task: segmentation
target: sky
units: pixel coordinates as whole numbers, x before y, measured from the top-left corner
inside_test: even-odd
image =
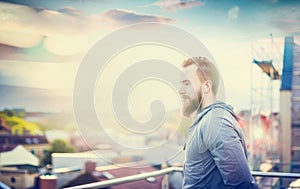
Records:
[[[225,100],[238,110],[248,110],[254,101],[252,92],[255,87],[259,88],[265,79],[267,88],[269,80],[251,63],[254,59],[272,59],[281,73],[284,40],[284,36],[294,36],[297,42],[300,34],[300,2],[288,0],[199,0],[134,0],[130,1],[112,0],[53,0],[49,1],[41,0],[13,0],[9,1],[0,1],[0,90],[7,90],[8,86],[13,93],[19,93],[21,88],[22,93],[26,94],[26,89],[34,91],[27,95],[25,100],[18,94],[6,95],[0,102],[0,108],[11,108],[20,107],[35,111],[59,111],[70,107],[75,80],[83,58],[96,42],[129,25],[140,23],[151,22],[166,24],[179,28],[196,37],[208,49],[222,73],[225,92]],[[166,47],[154,47],[150,45],[144,47],[136,48],[134,52],[128,51],[117,54],[110,64],[115,65],[116,60],[127,62],[124,69],[126,69],[135,62],[153,58],[160,59],[171,62],[177,66],[183,61],[184,56],[177,51]],[[178,105],[177,98],[173,89],[163,93],[155,93],[155,88],[145,81],[145,88],[136,87],[138,92],[131,93],[135,98],[129,98],[143,108],[147,105],[142,102],[148,102],[161,96],[171,97],[167,99],[160,97],[173,108]],[[100,87],[113,85],[120,73],[111,68],[111,71],[98,76],[96,94],[100,97],[105,91]],[[61,101],[54,106],[56,100],[44,101],[44,108],[41,103],[44,93],[39,90],[52,91],[51,95],[65,98],[70,97],[69,101],[65,103]],[[109,96],[103,95],[102,102],[99,98],[99,103],[104,103]],[[275,82],[276,90],[280,84]],[[144,97],[148,95],[153,93],[153,97]],[[105,82],[100,86],[103,77]],[[178,38],[174,41],[186,40]]]

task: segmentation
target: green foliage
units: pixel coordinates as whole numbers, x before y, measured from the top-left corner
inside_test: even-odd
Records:
[[[16,112],[16,116],[20,118],[25,118],[26,115],[26,111],[24,110],[20,110]]]
[[[41,134],[46,131],[49,130],[55,129],[64,130],[69,132],[77,130],[76,129],[76,125],[74,121],[73,114],[69,113],[65,113],[53,114],[43,115],[42,119],[40,119],[36,122],[30,122],[25,119],[26,111],[23,109],[17,109],[9,110],[11,109],[6,109],[2,111],[0,111],[0,118],[4,118],[5,121],[8,126],[12,128],[13,132],[12,134],[24,134],[24,130],[26,133],[35,134]]]
[[[66,143],[64,140],[60,139],[58,139],[54,140],[51,144],[50,152],[51,151],[57,153],[70,153],[74,152],[74,148]]]
[[[16,115],[14,111],[14,110],[5,109],[4,112],[8,117],[11,117]]]
[[[24,110],[26,109],[12,109],[14,110],[8,109],[4,109],[3,113],[7,115],[9,117],[17,116],[17,117],[21,118],[25,118],[26,111]]]
[[[51,144],[51,146],[49,150],[44,152],[44,154],[43,165],[52,164],[52,159],[51,157],[52,153],[71,153],[75,152],[75,151],[74,147],[69,144],[65,141],[60,139],[55,139]]]
[[[52,158],[51,157],[52,153],[48,150],[47,150],[45,151],[44,152],[42,162],[42,166],[45,166],[49,164],[52,164]]]
[[[17,134],[21,135],[24,134],[24,130],[25,131],[32,135],[41,134],[42,134],[42,132],[38,124],[33,122],[29,122],[22,118],[21,117],[22,114],[26,115],[24,114],[26,113],[22,113],[22,111],[19,112],[20,114],[18,117],[14,110],[7,110],[7,109],[2,112],[0,112],[0,117],[4,119],[7,125],[11,127],[12,134]]]
[[[14,116],[13,118],[12,116],[12,121],[16,123],[11,129],[12,129],[12,134],[17,134],[22,135],[24,130],[28,131],[31,135],[40,134],[41,134],[41,132],[39,126],[35,123],[26,121],[26,120],[19,118]]]

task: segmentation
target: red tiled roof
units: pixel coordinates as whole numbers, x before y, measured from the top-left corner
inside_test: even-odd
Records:
[[[91,174],[87,173],[85,173],[81,175],[69,182],[64,187],[76,186],[78,185],[90,183],[95,182],[109,180],[103,176],[103,172],[107,172],[114,176],[116,178],[120,178],[128,176],[136,175],[141,173],[150,172],[152,172],[158,170],[154,168],[149,166],[150,167],[133,168],[135,167],[120,167],[109,169],[108,169],[97,171]],[[163,178],[163,176],[157,176],[159,177],[155,177],[155,181],[153,182],[148,182],[146,179],[137,181],[130,182],[113,186],[112,186],[108,188],[115,189],[154,189],[161,188],[161,182]],[[86,182],[87,180],[92,181],[90,182]]]
[[[0,130],[4,130],[10,133],[11,132],[11,128],[8,126],[6,124],[5,120],[2,118],[0,118]]]
[[[48,142],[48,141],[45,135],[14,135],[12,136],[17,143],[22,144],[47,144]]]
[[[153,182],[149,182],[145,179],[137,181],[125,183],[124,184],[116,185],[109,188],[113,189],[154,189],[161,188],[161,182],[163,177],[161,176],[157,176],[159,177],[155,177],[155,181]],[[106,171],[108,172],[114,176],[115,178],[119,178],[129,176],[140,174],[144,172],[151,172],[156,171],[158,170],[152,167],[144,167],[140,168],[128,167],[120,167],[120,168],[108,170]],[[107,180],[102,178],[98,180]]]
[[[20,145],[37,144],[48,144],[48,141],[45,135],[0,135],[0,144],[10,144],[15,145],[22,144]]]
[[[63,188],[76,186],[79,185],[86,184],[100,181],[97,178],[92,175],[88,173],[84,173],[80,175],[63,186]]]
[[[18,145],[12,144],[0,144],[0,153],[2,152],[6,152],[11,151]]]

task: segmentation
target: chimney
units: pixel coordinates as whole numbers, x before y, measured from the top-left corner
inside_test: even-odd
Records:
[[[86,162],[85,163],[85,172],[88,173],[92,174],[95,170],[96,168],[96,163],[93,161],[88,161]]]
[[[56,188],[57,184],[57,176],[53,175],[43,175],[39,177],[39,188],[42,189],[56,189],[57,187]]]
[[[45,168],[44,173],[38,177],[37,178],[35,182],[39,185],[37,185],[36,188],[41,189],[56,189],[57,187],[57,176],[53,174],[53,170],[52,166],[48,164]]]

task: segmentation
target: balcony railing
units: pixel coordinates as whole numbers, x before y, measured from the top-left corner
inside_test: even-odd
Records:
[[[172,167],[168,168],[156,171],[129,176],[105,181],[91,183],[89,184],[80,185],[72,187],[64,188],[67,189],[89,189],[102,188],[116,185],[146,179],[150,177],[155,177],[168,174],[175,172],[181,172],[183,171],[182,167]],[[268,177],[285,178],[296,179],[300,179],[300,173],[294,173],[274,172],[267,172],[251,171],[253,177]]]

